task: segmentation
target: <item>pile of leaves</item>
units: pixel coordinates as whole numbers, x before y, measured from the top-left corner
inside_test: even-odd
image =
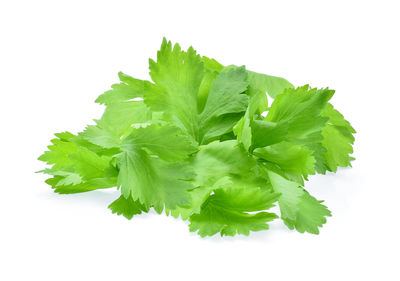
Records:
[[[334,90],[312,88],[308,85],[296,88],[285,79],[249,71],[243,66],[224,66],[213,59],[198,55],[192,47],[185,51],[164,39],[155,61],[150,58],[149,63],[151,81],[139,80],[119,72],[120,83],[112,85],[112,89],[99,96],[95,102],[105,105],[105,111],[101,118],[76,135],[68,132],[57,133],[48,149],[39,159],[49,164],[51,168],[40,171],[53,176],[45,181],[58,193],[69,194],[116,187],[122,195],[108,206],[112,211],[129,219],[152,208],[157,212],[188,220],[190,231],[196,232],[203,237],[217,234],[230,236],[268,229],[268,222],[278,218],[277,214],[267,211],[275,205],[279,205],[280,217],[290,229],[317,234],[331,212],[323,204],[304,189],[304,183],[308,176],[318,173],[336,172],[338,167],[350,166],[355,130],[329,102],[334,94]],[[274,100],[268,105],[267,94]]]

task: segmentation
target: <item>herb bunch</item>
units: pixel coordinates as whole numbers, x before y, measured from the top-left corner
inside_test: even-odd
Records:
[[[331,212],[303,188],[309,176],[317,173],[336,172],[338,167],[350,166],[354,131],[350,123],[328,102],[334,94],[334,90],[312,88],[308,85],[295,87],[285,79],[249,71],[243,66],[224,66],[213,59],[198,55],[192,46],[186,51],[164,39],[156,61],[149,59],[151,81],[136,79],[119,72],[120,83],[112,85],[112,89],[99,96],[95,102],[105,105],[105,111],[101,118],[76,135],[68,132],[57,133],[48,150],[38,158],[52,167],[41,171],[52,176],[45,181],[58,193],[69,194],[116,187],[122,195],[108,206],[112,211],[129,219],[153,208],[158,213],[164,213],[190,221],[189,229],[203,237],[217,234],[230,236],[268,229],[268,223],[279,216],[268,210],[277,204],[280,210],[280,217],[290,229],[317,234]],[[267,93],[274,100],[269,106]]]

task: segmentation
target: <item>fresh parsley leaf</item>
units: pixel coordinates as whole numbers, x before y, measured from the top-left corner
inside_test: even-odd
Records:
[[[229,67],[216,72],[208,71],[208,76],[201,57],[190,47],[187,52],[182,51],[179,45],[172,46],[171,42],[164,40],[160,50],[157,55],[157,62],[150,60],[150,74],[155,84],[146,83],[144,101],[153,111],[161,111],[165,113],[165,120],[173,123],[184,130],[200,144],[204,144],[214,138],[230,131],[241,116],[236,114],[247,111],[248,96],[244,93],[247,88],[247,73],[244,67]],[[218,63],[205,60],[214,65]]]
[[[346,167],[351,165],[350,162],[354,159],[349,155],[353,153],[353,148],[352,146],[355,140],[353,134],[357,132],[354,129],[347,120],[344,119],[343,115],[333,108],[332,104],[328,104],[323,110],[322,115],[329,118],[328,122],[321,132],[323,137],[322,144],[326,151],[323,155],[326,160],[329,171],[336,172],[338,167]]]
[[[331,214],[327,207],[320,203],[324,201],[319,201],[314,198],[297,183],[287,180],[274,172],[268,171],[268,176],[270,180],[270,183],[274,191],[281,194],[279,201],[279,205],[281,212],[281,217],[286,225],[291,229],[295,229],[301,233],[307,232],[315,234],[319,233],[318,227],[321,227],[326,221],[326,216],[331,216]]]
[[[123,196],[121,196],[113,202],[107,208],[111,209],[112,213],[116,213],[118,215],[122,215],[128,219],[132,219],[133,216],[136,215],[143,213],[141,212],[146,212],[146,213],[150,210],[144,206],[137,201],[133,200],[132,197],[126,198]]]
[[[254,151],[254,155],[258,157],[267,163],[273,165],[283,173],[289,178],[301,183],[303,183],[303,178],[307,179],[307,176],[310,175],[315,174],[315,159],[313,156],[313,152],[306,147],[288,142],[283,142],[262,148],[258,148]]]
[[[275,194],[268,190],[260,188],[225,188],[223,189],[217,189],[203,204],[199,214],[195,214],[190,217],[190,231],[198,231],[199,236],[211,236],[219,232],[222,235],[232,236],[239,234],[249,235],[250,231],[258,231],[268,229],[268,222],[278,217],[275,214],[262,211],[273,207],[279,195]]]
[[[122,83],[112,85],[111,87],[112,89],[99,96],[96,100],[97,103],[108,105],[118,102],[127,101],[139,97],[143,97],[144,93],[144,85],[145,81],[133,78],[121,72],[118,75]]]
[[[161,212],[165,206],[170,209],[174,209],[177,205],[184,206],[190,204],[190,198],[187,192],[194,188],[187,180],[193,176],[189,165],[175,161],[183,160],[196,151],[196,147],[188,136],[182,133],[179,128],[169,125],[164,125],[154,124],[143,128],[134,129],[130,135],[122,143],[121,147],[122,153],[117,156],[117,162],[119,167],[118,186],[125,198],[131,197],[135,200],[137,200],[147,208],[153,206],[157,212]],[[151,156],[160,157],[155,158]]]

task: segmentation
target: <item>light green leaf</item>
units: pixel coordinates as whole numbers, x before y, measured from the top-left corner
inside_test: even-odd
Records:
[[[272,105],[266,117],[263,121],[256,121],[251,124],[252,128],[252,144],[250,150],[260,147],[263,147],[284,141],[288,141],[296,144],[303,145],[313,151],[313,155],[316,161],[316,171],[323,174],[326,170],[326,161],[323,155],[326,151],[322,144],[322,130],[327,122],[328,118],[321,116],[321,112],[327,104],[328,100],[332,97],[335,91],[326,89],[318,90],[307,85],[294,89],[286,89],[284,93],[277,96]]]
[[[263,148],[259,148],[254,151],[254,155],[255,155],[268,162],[275,165],[279,169],[284,173],[294,179],[302,181],[301,179],[303,176],[306,180],[308,175],[315,174],[315,159],[313,156],[313,152],[305,147],[287,142],[282,142]]]
[[[266,122],[277,123],[277,127],[286,127],[286,138],[294,143],[306,144],[313,141],[314,142],[322,139],[321,132],[323,127],[327,121],[327,118],[320,116],[321,112],[334,93],[334,91],[326,89],[319,90],[314,88],[312,90],[308,85],[294,89],[287,89],[284,94],[279,95],[274,101],[265,119]],[[260,140],[258,146],[264,146]],[[267,131],[271,129],[266,129]]]
[[[183,126],[194,139],[198,140],[198,123],[197,100],[200,85],[204,75],[204,67],[200,57],[191,47],[187,52],[181,51],[180,45],[176,44],[172,49],[172,44],[164,39],[161,48],[157,54],[157,62],[150,59],[150,75],[156,86],[149,85],[150,83],[145,85],[145,94],[144,98],[145,102],[152,110],[159,111],[163,111],[175,116],[179,127]]]
[[[137,200],[147,208],[153,206],[157,212],[161,212],[164,206],[169,209],[175,209],[177,205],[184,206],[190,204],[190,198],[187,192],[194,188],[187,180],[193,177],[192,171],[187,164],[182,162],[168,163],[163,160],[172,161],[182,160],[197,149],[187,136],[183,134],[175,127],[169,125],[163,126],[155,124],[144,128],[134,129],[131,135],[124,140],[121,149],[123,151],[118,157],[117,161],[120,168],[118,179],[118,186],[121,187],[121,193],[128,199],[131,195],[134,200]],[[146,150],[163,159],[152,158]]]
[[[247,177],[252,173],[252,169],[256,166],[256,161],[245,152],[238,144],[235,140],[220,142],[216,141],[201,147],[195,158],[192,159],[192,164],[196,172],[196,185],[203,186],[212,186],[220,179],[226,176],[236,175],[239,176]]]
[[[231,67],[223,69],[217,62],[206,58],[201,59],[191,47],[187,52],[181,50],[179,45],[172,46],[171,42],[164,40],[160,50],[157,55],[157,63],[150,59],[150,74],[155,84],[145,82],[145,103],[154,111],[164,111],[164,120],[170,122],[183,129],[200,144],[205,144],[232,130],[233,126],[242,117],[237,113],[245,113],[249,96],[243,93],[247,90],[247,73],[244,67]]]
[[[213,118],[207,125],[207,126],[202,128],[202,131],[205,133],[202,139],[202,144],[204,145],[216,140],[219,140],[223,141],[223,136],[232,133],[233,128],[238,121],[243,115],[242,111],[241,113],[237,113],[227,114],[217,117]],[[235,139],[234,135],[231,139]]]
[[[100,189],[112,188],[117,186],[117,178],[96,178],[85,181],[78,184],[64,185],[59,185],[59,183],[64,178],[56,175],[55,177],[47,179],[46,182],[48,184],[54,189],[54,192],[61,194],[71,194],[78,193],[87,192]]]
[[[139,149],[137,150],[124,151],[118,158],[118,164],[120,168],[118,179],[118,185],[121,189],[121,193],[127,198],[132,197],[135,201],[137,200],[147,208],[153,206],[156,211],[160,213],[164,208],[174,209],[178,206],[188,206],[190,203],[189,191],[194,188],[189,181],[193,176],[191,169],[183,163],[168,163],[162,160],[150,158],[144,150]]]
[[[129,102],[114,103],[107,106],[103,115],[100,120],[95,121],[99,127],[105,130],[110,134],[114,136],[120,137],[129,132],[132,125],[136,123],[143,123],[148,121],[152,118],[150,110],[146,106],[143,101],[127,101]]]
[[[297,183],[290,181],[275,173],[267,170],[267,173],[274,191],[281,194],[279,201],[279,205],[281,212],[281,217],[286,225],[291,229],[295,229],[301,233],[308,232],[314,234],[319,234],[319,227],[326,223],[326,217],[331,215],[330,211],[321,203],[324,201],[319,201],[314,198]]]
[[[266,91],[272,98],[276,98],[279,94],[283,93],[285,89],[290,88],[295,88],[290,82],[283,78],[264,74],[248,71],[249,87],[250,96],[258,94],[265,94]]]
[[[154,154],[166,161],[178,161],[187,158],[189,154],[194,153],[197,149],[197,145],[189,136],[185,134],[177,127],[169,125],[155,124],[148,125],[150,126],[134,129],[133,129],[131,134],[123,141],[123,146],[126,147],[134,146],[140,148],[145,148],[149,150]]]
[[[73,153],[69,154],[69,159],[70,158],[76,172],[81,175],[84,180],[95,178],[99,178],[104,177],[104,173],[105,169],[109,167],[111,159],[110,157],[100,156],[93,152],[83,147],[79,147],[77,151]]]
[[[55,170],[64,170],[71,169],[72,162],[68,155],[77,151],[78,147],[74,143],[67,141],[62,140],[57,138],[58,139],[52,139],[51,141],[53,144],[47,147],[49,150],[45,152],[37,159],[45,162],[49,165],[54,165],[53,168]]]
[[[345,167],[350,166],[353,158],[349,155],[353,153],[353,149],[352,145],[355,141],[353,134],[356,132],[349,122],[344,119],[343,115],[333,108],[332,104],[328,104],[323,111],[321,115],[329,118],[327,125],[323,128],[322,135],[323,137],[322,144],[327,151],[323,154],[327,162],[328,170],[335,172],[337,171],[337,167]]]
[[[262,120],[254,120],[251,124],[251,137],[252,143],[250,147],[252,149],[269,146],[275,144],[285,141],[289,141],[288,131],[289,129],[289,124],[284,122],[280,123],[273,122]]]
[[[123,101],[127,101],[139,97],[143,97],[144,93],[144,85],[145,81],[133,78],[121,72],[118,73],[121,83],[112,85],[112,89],[99,96],[96,100],[96,102],[102,104],[109,105],[113,103],[118,103]]]
[[[266,92],[271,93],[270,95],[274,97],[279,93],[283,93],[286,88],[292,88],[293,86],[283,78],[275,77],[248,71],[248,81],[249,85],[247,93],[250,97],[249,105],[245,114],[236,125],[234,129],[234,132],[238,139],[248,151],[251,147],[253,142],[255,147],[257,147],[257,140],[263,140],[264,142],[269,139],[269,143],[274,143],[274,139],[278,138],[278,143],[282,139],[281,135],[283,128],[270,128],[275,126],[275,123],[267,122],[261,122],[256,118],[261,119],[261,114],[268,109],[268,102]],[[267,130],[264,130],[263,127],[271,127]]]
[[[218,63],[216,60],[207,58],[207,57],[202,56],[204,57],[201,58],[204,64],[205,70],[204,76],[199,89],[198,98],[198,112],[202,112],[204,108],[209,93],[213,82],[216,77],[220,71],[224,68],[224,66]]]
[[[66,185],[75,185],[80,183],[83,181],[81,176],[79,174],[72,172],[62,171],[58,170],[46,169],[42,171],[39,171],[54,176],[59,176],[60,178],[60,180],[56,183],[55,187]]]
[[[217,117],[225,114],[241,112],[245,111],[248,103],[248,95],[241,94],[247,89],[248,84],[246,80],[247,74],[244,67],[231,67],[220,72],[212,84],[204,109],[200,115],[201,123],[204,124],[214,117]]]
[[[192,184],[199,187],[190,191],[191,203],[189,206],[179,207],[170,212],[175,217],[181,215],[182,219],[187,219],[191,214],[199,212],[202,204],[213,191],[222,187],[231,188],[254,188],[265,187],[267,184],[265,180],[256,176],[254,172],[257,163],[254,158],[250,157],[246,151],[239,145],[236,140],[232,140],[222,142],[216,141],[200,147],[200,151],[197,153],[196,157],[192,158],[190,164],[194,169],[196,176]]]
[[[137,201],[134,201],[131,197],[127,198],[123,197],[125,196],[120,196],[120,197],[110,204],[108,207],[111,210],[113,214],[115,213],[118,215],[122,215],[126,218],[131,220],[134,215],[141,214],[142,212],[146,212],[150,211],[144,206]]]
[[[278,217],[274,213],[262,212],[272,207],[274,202],[278,200],[278,195],[266,189],[258,188],[244,188],[228,188],[218,189],[202,204],[200,214],[195,214],[190,217],[190,231],[194,232],[198,230],[198,234],[203,237],[210,236],[220,233],[221,236],[233,236],[237,234],[249,235],[250,231],[258,231],[268,229],[268,222]]]
[[[101,146],[105,148],[116,148],[120,147],[122,142],[118,135],[106,130],[107,129],[103,129],[98,126],[88,125],[85,130],[79,134],[82,138],[94,144]]]
[[[272,98],[276,98],[277,95],[283,93],[286,88],[293,88],[293,85],[285,79],[283,78],[257,73],[252,71],[248,71],[248,79],[249,87],[247,92],[250,97],[254,97],[255,100],[257,100],[257,107],[254,113],[260,114],[267,109],[268,105],[267,97],[266,93],[268,93]]]
[[[200,135],[200,142],[206,143],[208,139],[231,130],[240,117],[241,116],[231,115],[235,113],[245,112],[248,104],[248,96],[242,93],[246,91],[248,83],[246,82],[247,73],[244,67],[231,67],[223,70],[218,74],[213,82],[205,104],[204,109],[200,115],[200,126],[201,130]],[[211,134],[209,133],[213,130],[219,133]],[[217,126],[217,130],[212,128]],[[230,121],[228,122],[220,122],[222,121]],[[229,114],[229,117],[224,117]],[[222,126],[224,129],[220,130]]]
[[[70,133],[66,132],[65,133],[55,134],[60,138],[52,140],[53,145],[49,146],[49,150],[38,159],[45,161],[54,167],[50,169],[46,169],[41,172],[55,176],[46,181],[59,193],[72,193],[85,192],[103,188],[107,188],[116,186],[116,178],[109,177],[109,171],[113,169],[110,163],[112,158],[104,155],[101,156],[84,146],[81,146],[81,138]]]

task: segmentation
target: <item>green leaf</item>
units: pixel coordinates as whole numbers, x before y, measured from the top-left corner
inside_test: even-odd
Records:
[[[70,169],[72,162],[68,155],[77,151],[78,147],[74,143],[57,138],[58,139],[52,139],[51,141],[53,144],[47,147],[49,150],[43,153],[38,159],[45,162],[49,165],[54,165],[53,169],[57,170]]]
[[[234,125],[233,131],[236,136],[238,141],[242,143],[242,144],[246,150],[249,150],[252,143],[252,139],[251,124],[253,120],[252,117],[253,119],[251,112],[251,105],[250,105],[245,114],[238,122],[235,126]]]
[[[262,74],[251,71],[248,71],[248,79],[249,87],[247,92],[249,96],[254,97],[257,101],[257,107],[255,111],[258,114],[260,114],[267,109],[268,103],[266,93],[268,93],[272,98],[276,98],[277,95],[283,93],[285,89],[289,88],[293,88],[293,85],[285,79],[283,78]]]
[[[180,45],[176,44],[174,46],[164,38],[161,48],[157,54],[157,62],[150,59],[150,75],[156,86],[149,85],[150,83],[145,85],[145,94],[144,99],[146,104],[154,111],[164,111],[176,117],[175,122],[179,127],[184,127],[194,139],[198,140],[198,124],[197,99],[199,90],[204,74],[204,67],[199,55],[190,47],[187,52],[181,51]]]
[[[108,168],[111,158],[104,156],[100,156],[93,152],[83,147],[79,147],[77,151],[73,153],[69,154],[69,159],[70,158],[76,172],[81,175],[83,179],[87,179],[104,177],[104,172],[106,168]]]
[[[208,140],[216,136],[223,134],[232,129],[234,125],[241,116],[235,115],[231,115],[236,113],[245,112],[248,104],[248,96],[242,93],[246,91],[248,83],[246,82],[247,73],[244,67],[231,67],[221,71],[216,77],[213,82],[205,104],[204,109],[200,115],[200,123],[199,127],[201,128],[200,137],[200,143],[207,143]],[[214,133],[209,132],[214,130]],[[216,126],[219,129],[215,129]]]
[[[178,161],[187,158],[189,154],[194,153],[197,149],[197,145],[190,137],[185,134],[177,127],[169,125],[153,124],[146,127],[134,129],[130,135],[123,141],[123,148],[134,146],[135,147],[145,148],[149,150],[154,154],[166,161]]]
[[[151,113],[144,103],[143,101],[127,101],[129,102],[114,103],[107,106],[105,111],[101,119],[96,121],[97,125],[101,128],[107,131],[114,136],[120,137],[127,133],[129,133],[132,125],[138,123],[143,123],[147,122],[152,119]],[[90,138],[87,140],[92,141]]]
[[[243,112],[246,110],[248,102],[248,95],[241,94],[247,89],[248,84],[246,80],[247,74],[244,67],[231,67],[220,72],[212,84],[204,109],[200,115],[201,123],[204,124],[213,118],[226,114],[232,113]]]
[[[120,138],[119,139],[118,134],[114,134],[111,132],[101,128],[98,126],[88,125],[85,130],[79,134],[82,138],[94,144],[101,146],[105,148],[117,148],[121,146],[122,142]]]
[[[263,127],[274,127],[276,123],[266,122],[267,121],[261,122],[256,118],[260,119],[262,113],[268,109],[268,102],[266,92],[267,92],[274,97],[279,93],[283,93],[288,88],[292,88],[293,86],[283,78],[275,77],[248,71],[248,81],[249,85],[247,93],[250,97],[249,105],[245,114],[236,125],[234,129],[234,132],[238,139],[244,146],[248,150],[252,147],[253,138],[256,141],[260,139],[265,141],[269,139],[269,143],[274,143],[274,139],[278,138],[278,142],[280,141],[283,128],[268,128],[268,130],[263,129]]]
[[[321,115],[329,118],[327,125],[323,128],[322,133],[323,138],[322,143],[326,151],[323,155],[327,162],[328,170],[335,172],[337,171],[337,167],[345,167],[350,166],[353,158],[349,155],[353,153],[353,149],[352,145],[355,139],[353,135],[356,131],[354,129],[347,120],[344,119],[343,115],[333,108],[332,104],[328,104],[323,111]]]
[[[238,144],[236,140],[232,140],[222,142],[216,141],[200,147],[200,150],[195,157],[191,158],[191,163],[196,175],[193,181],[193,185],[198,187],[189,192],[191,199],[191,204],[187,206],[177,208],[170,213],[175,217],[181,216],[184,220],[194,213],[198,213],[202,204],[213,191],[221,187],[234,188],[245,187],[249,188],[254,187],[254,188],[265,187],[267,184],[265,180],[256,176],[254,170],[257,166],[255,159],[249,156],[245,150]]]
[[[218,189],[202,204],[200,214],[195,214],[190,217],[190,231],[194,232],[198,230],[198,234],[203,237],[210,236],[220,233],[221,236],[233,236],[237,234],[249,235],[250,231],[258,231],[268,229],[268,222],[278,217],[275,214],[262,211],[274,207],[273,203],[277,201],[278,195],[266,189],[256,188],[226,188],[224,189]]]
[[[112,148],[119,148],[122,144],[121,139],[127,135],[129,135],[133,127],[142,124],[147,124],[152,118],[152,114],[143,101],[130,101],[126,102],[115,102],[108,105],[101,119],[96,121],[97,125],[95,126],[91,125],[86,127],[86,129],[78,135],[85,140],[91,143],[107,149]]]
[[[79,174],[72,172],[62,171],[58,170],[46,169],[40,172],[55,176],[59,176],[59,179],[55,185],[55,187],[62,186],[71,185],[75,185],[79,184],[84,181],[83,180],[82,178]]]
[[[242,111],[241,113],[235,113],[227,114],[217,117],[213,118],[206,126],[201,129],[204,134],[200,143],[204,145],[216,140],[224,141],[223,137],[232,133],[233,128],[238,121],[243,115]],[[234,135],[233,137],[229,139],[235,139]]]
[[[251,150],[256,148],[269,146],[275,144],[285,141],[289,141],[288,132],[289,128],[289,124],[284,122],[280,123],[273,122],[261,120],[254,120],[251,124],[251,147],[250,145]]]
[[[238,176],[247,177],[252,173],[252,169],[256,167],[256,161],[251,157],[239,146],[236,140],[220,142],[217,141],[201,147],[195,158],[192,159],[192,165],[196,172],[196,184],[200,186],[212,186],[220,179],[226,176],[236,175]]]
[[[319,90],[315,88],[311,88],[307,85],[302,87],[294,89],[288,89],[282,94],[275,99],[265,119],[270,125],[264,128],[258,124],[255,130],[262,130],[266,132],[273,130],[279,130],[282,141],[286,139],[295,143],[305,144],[322,140],[321,131],[327,121],[327,118],[320,116],[321,112],[334,93],[334,91],[326,89]],[[272,144],[267,137],[264,139],[260,138],[255,140],[254,146],[258,147],[267,146],[263,143]]]
[[[59,184],[63,177],[55,176],[55,177],[47,179],[46,182],[48,184],[54,189],[54,192],[61,194],[70,194],[86,192],[92,191],[100,189],[112,188],[117,186],[117,178],[95,178],[82,182],[78,184],[71,184],[67,185],[63,184]]]
[[[179,45],[172,46],[171,42],[164,40],[160,50],[157,55],[157,63],[150,59],[150,74],[155,84],[145,83],[145,102],[153,111],[161,111],[165,113],[164,119],[183,129],[199,143],[205,144],[217,137],[231,131],[235,123],[242,117],[236,114],[246,110],[248,100],[248,96],[243,94],[247,88],[247,73],[244,67],[233,67],[221,69],[216,61],[201,57],[190,47],[187,52],[181,50]],[[205,63],[208,67],[204,68]]]
[[[324,201],[319,201],[314,198],[297,183],[290,181],[275,173],[267,170],[267,173],[274,191],[281,194],[279,201],[279,205],[281,212],[281,217],[286,225],[291,229],[295,229],[301,233],[308,232],[314,234],[319,234],[319,227],[326,223],[326,217],[331,215],[330,211],[321,203]]]
[[[110,204],[108,207],[112,211],[113,215],[115,213],[118,215],[122,215],[126,218],[131,220],[134,215],[142,214],[140,213],[145,212],[147,213],[149,210],[144,206],[137,201],[134,201],[131,197],[127,198],[123,197],[125,196],[120,196],[120,197]]]
[[[201,60],[203,61],[206,70],[211,71],[218,73],[224,69],[224,66],[214,59],[206,57],[207,56],[202,56]]]
[[[295,179],[298,181],[302,182],[302,178],[303,176],[306,180],[308,175],[315,174],[315,159],[313,156],[313,152],[305,147],[287,142],[282,142],[263,148],[259,148],[254,151],[254,155],[255,155],[268,162],[275,165],[279,169],[290,178]]]
[[[178,162],[170,163],[165,161],[174,161],[186,159],[190,153],[194,152],[196,148],[187,136],[181,133],[176,127],[166,126],[155,124],[144,128],[134,129],[131,135],[124,140],[121,147],[122,153],[118,156],[117,160],[120,170],[118,178],[118,186],[121,187],[121,193],[128,199],[131,195],[134,200],[137,200],[147,208],[153,206],[157,212],[161,212],[165,206],[169,209],[175,209],[177,205],[184,206],[190,204],[190,198],[187,192],[194,188],[187,180],[193,177],[190,167],[185,163]],[[165,160],[163,160],[152,157],[151,155],[157,156]],[[150,154],[145,150],[150,150]]]
[[[121,192],[125,198],[131,197],[135,200],[137,200],[147,208],[153,206],[156,211],[160,213],[165,207],[169,209],[174,209],[178,206],[186,206],[190,204],[190,197],[188,193],[193,187],[189,181],[193,176],[191,169],[187,165],[180,163],[168,163],[162,160],[156,159],[152,159],[141,149],[136,151],[126,151],[122,153],[118,160],[120,171],[118,178],[118,184],[121,188]]]
[[[217,75],[223,70],[224,66],[218,63],[216,60],[208,58],[203,56],[201,59],[203,61],[205,70],[204,76],[199,89],[198,98],[197,103],[198,101],[198,112],[202,112],[204,108],[209,93],[213,82]]]
[[[325,158],[322,156],[326,151],[322,144],[322,130],[329,119],[321,115],[321,111],[326,107],[328,101],[335,91],[326,89],[318,90],[307,85],[294,89],[286,89],[284,93],[277,96],[272,105],[265,119],[261,121],[255,121],[251,124],[252,130],[252,143],[250,150],[260,147],[263,147],[286,141],[301,145],[311,150],[316,161],[315,167],[318,173],[324,173],[327,167]]]
[[[140,97],[143,97],[144,93],[144,85],[145,81],[133,78],[121,72],[118,73],[121,83],[112,85],[112,89],[106,92],[98,97],[95,102],[102,104],[109,105],[113,103],[117,103],[129,100]]]
[[[67,194],[72,193],[84,192],[116,186],[116,180],[115,175],[108,176],[107,171],[113,170],[110,165],[111,157],[103,155],[99,155],[93,151],[81,145],[80,138],[70,133],[67,132],[56,134],[58,138],[52,140],[53,145],[49,146],[49,150],[42,155],[38,160],[46,161],[48,165],[53,165],[51,169],[46,169],[41,172],[55,176],[46,181],[53,187],[55,192]]]
[[[215,186],[219,186],[220,185],[216,184],[215,185],[211,187],[209,186],[205,187],[203,186],[197,187],[193,189],[188,191],[188,193],[190,200],[190,204],[185,206],[178,206],[177,205],[175,209],[166,209],[166,214],[172,216],[176,218],[181,217],[183,221],[184,220],[188,220],[190,216],[196,213],[199,213],[201,205],[204,203],[214,189]]]

